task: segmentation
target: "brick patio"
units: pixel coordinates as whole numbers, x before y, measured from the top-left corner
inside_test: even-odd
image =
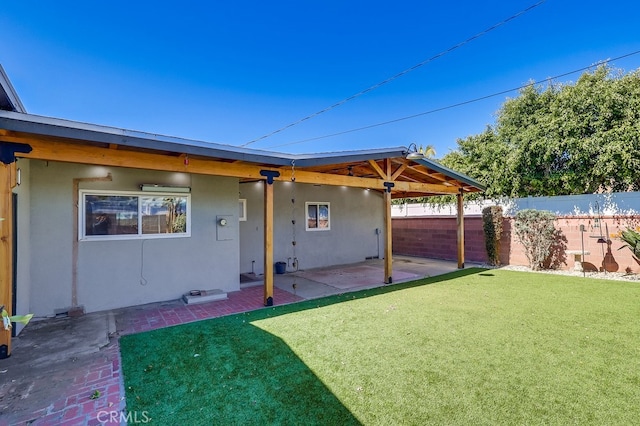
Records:
[[[186,305],[179,300],[131,307],[114,311],[116,320],[117,332],[110,340],[109,344],[97,353],[76,362],[66,363],[63,368],[38,377],[34,387],[57,387],[55,400],[36,399],[30,402],[30,409],[25,412],[10,414],[0,420],[0,426],[11,425],[88,425],[119,424],[126,419],[124,393],[121,369],[118,337],[123,335],[136,333],[263,308],[263,286],[256,286],[229,293],[227,300],[198,304]],[[303,298],[274,287],[274,299],[276,306],[303,300]],[[96,392],[100,393],[95,399],[91,398]]]

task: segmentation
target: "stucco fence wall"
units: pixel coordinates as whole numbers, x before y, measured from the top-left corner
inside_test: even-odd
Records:
[[[620,250],[624,242],[610,235],[625,229],[629,226],[634,227],[640,225],[640,215],[624,215],[622,216],[604,216],[600,218],[592,216],[565,216],[556,218],[556,228],[566,240],[560,254],[559,269],[572,269],[574,265],[574,255],[565,252],[582,249],[582,240],[584,241],[585,261],[591,263],[597,267],[601,267],[608,252],[607,244],[597,243],[602,235],[606,241],[608,231],[611,242],[611,257],[618,266],[618,271],[623,272],[628,268],[635,273],[640,273],[640,267],[627,248]],[[393,218],[393,250],[394,254],[452,260],[457,260],[457,226],[455,217],[399,217]],[[470,262],[487,262],[482,220],[480,216],[465,217],[465,261]],[[500,259],[503,265],[529,265],[523,250],[513,231],[513,218],[506,218],[504,220]],[[585,231],[581,236],[580,225],[584,225]]]

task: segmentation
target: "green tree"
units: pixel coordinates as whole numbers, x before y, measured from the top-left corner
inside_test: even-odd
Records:
[[[436,153],[436,151],[433,145],[429,144],[424,147],[421,144],[419,148],[418,147],[418,152],[422,153],[426,158],[431,158],[435,157]]]
[[[604,65],[583,74],[574,84],[529,85],[520,90],[518,97],[506,100],[498,112],[495,125],[488,127],[483,133],[458,140],[458,148],[441,158],[442,164],[468,175],[487,185],[486,196],[491,198],[499,196],[543,196],[592,193],[606,187],[618,192],[640,187],[640,69],[627,74]]]

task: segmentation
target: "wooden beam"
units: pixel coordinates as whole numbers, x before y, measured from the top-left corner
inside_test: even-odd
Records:
[[[394,181],[402,174],[407,167],[407,164],[401,164],[391,176],[391,180]]]
[[[10,164],[10,181],[9,185],[11,189],[15,188],[18,184],[17,179],[17,163],[15,160],[14,162]]]
[[[385,177],[382,178],[385,179],[389,181],[391,181],[392,171],[392,164],[391,160],[387,158],[387,159],[384,160],[385,170],[386,168]]]
[[[12,204],[13,198],[12,193],[11,180],[12,164],[6,165],[0,161],[0,306],[4,306],[9,315],[13,315],[12,309],[13,259],[13,221],[14,221]],[[0,359],[10,356],[11,352],[11,331],[6,329],[0,324]]]
[[[450,180],[440,173],[432,172],[427,171],[429,170],[419,168],[414,166],[409,166],[409,169],[416,173],[430,178],[436,180],[444,182],[447,182],[452,186],[456,184],[455,180]]]
[[[402,177],[403,181],[414,182],[420,182],[420,180],[413,177],[407,175],[403,175]]]
[[[264,185],[264,306],[273,306],[273,285],[274,277],[273,246],[274,194],[274,184],[268,184],[265,180]]]
[[[384,265],[384,269],[385,273],[384,282],[390,284],[393,282],[392,275],[392,228],[391,205],[391,192],[385,191],[383,199],[384,205],[385,236]]]
[[[381,190],[385,190],[385,180],[379,179],[355,177],[351,177],[346,175],[335,175],[311,172],[296,169],[295,173],[296,183],[320,184],[374,189]],[[396,181],[393,189],[398,191],[427,193],[448,194],[454,194],[458,193],[458,188],[439,184],[431,184],[415,182]],[[279,168],[280,176],[275,180],[284,181],[291,181],[291,168]]]
[[[279,171],[281,175],[275,179],[281,181],[291,181],[291,167],[265,167],[249,163],[232,163],[213,160],[190,158],[188,164],[184,164],[184,159],[179,157],[133,151],[127,151],[122,149],[116,150],[85,145],[59,142],[44,142],[34,138],[17,138],[23,143],[28,143],[33,149],[29,154],[16,153],[20,157],[43,160],[133,168],[233,177],[260,180],[265,178],[259,174],[261,170],[268,170]],[[295,174],[297,183],[320,184],[385,190],[383,179],[364,178],[353,176],[329,174],[312,172],[296,169]],[[437,184],[399,181],[395,183],[394,190],[408,192],[446,194],[454,194],[458,192],[456,187]]]
[[[457,252],[458,268],[463,270],[465,262],[465,256],[464,249],[465,245],[464,238],[464,218],[463,199],[463,195],[461,191],[457,196]]]
[[[369,167],[368,168],[368,164],[363,166],[354,166],[352,169],[353,174],[356,176],[360,177],[364,177],[377,178],[378,174]]]
[[[382,179],[386,179],[386,175],[384,171],[382,169],[377,163],[376,161],[372,160],[368,160],[368,162],[371,167]]]
[[[433,172],[435,173],[430,173],[429,176],[436,180],[444,182],[447,182],[454,181],[452,178],[448,177],[441,173],[439,173]]]

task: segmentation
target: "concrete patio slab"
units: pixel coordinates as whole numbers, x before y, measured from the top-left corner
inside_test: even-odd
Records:
[[[283,290],[293,293],[306,299],[310,299],[386,285],[383,281],[384,277],[383,259],[374,259],[355,264],[300,271],[274,276],[274,286]],[[434,259],[428,259],[405,256],[394,256],[393,267],[393,284],[440,275],[454,271],[458,269],[456,262]],[[468,266],[481,266],[474,264]],[[262,286],[262,281],[257,284]],[[293,284],[297,285],[293,289]]]

